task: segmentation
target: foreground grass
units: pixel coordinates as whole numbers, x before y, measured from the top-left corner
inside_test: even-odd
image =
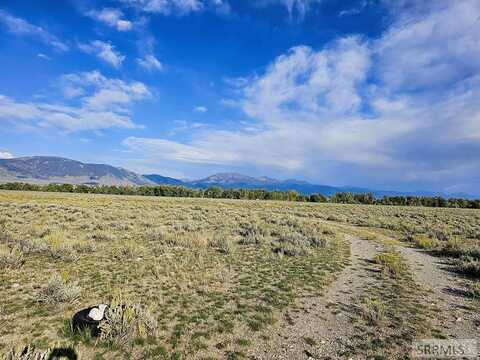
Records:
[[[196,199],[15,192],[0,192],[0,354],[13,347],[31,343],[40,349],[56,346],[72,347],[83,358],[107,359],[130,358],[185,359],[196,358],[242,358],[254,341],[288,311],[295,311],[299,299],[319,296],[348,262],[349,250],[342,233],[325,223],[333,221],[395,233],[399,239],[408,240],[418,246],[449,254],[468,270],[480,239],[480,210],[437,209]],[[398,254],[385,251],[375,258],[379,271],[371,274],[376,278],[356,302],[358,310],[354,325],[358,336],[351,342],[357,345],[344,356],[373,355],[388,358],[406,348],[414,337],[428,335],[428,309],[419,303],[424,291],[414,283],[410,271]],[[129,339],[93,339],[87,334],[73,334],[68,322],[75,311],[99,303],[108,303],[119,297],[146,317],[148,324],[156,324],[147,332],[135,331]],[[472,296],[479,297],[478,284],[471,289]]]
[[[339,236],[327,226],[296,213],[291,207],[274,203],[243,202],[190,199],[163,199],[55,194],[5,193],[0,193],[0,240],[5,256],[1,271],[2,318],[9,324],[1,329],[0,351],[5,351],[12,346],[31,343],[41,349],[61,345],[74,347],[84,358],[175,358],[240,356],[245,347],[252,346],[249,339],[253,333],[261,331],[275,323],[284,310],[293,306],[297,297],[317,296],[346,262],[348,249]],[[108,303],[117,295],[148,310],[156,322],[155,335],[133,338],[119,346],[116,342],[93,339],[86,334],[72,334],[68,321],[76,310],[98,303]]]

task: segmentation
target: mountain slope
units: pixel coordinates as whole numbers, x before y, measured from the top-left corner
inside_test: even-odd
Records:
[[[181,180],[156,174],[148,174],[142,176],[144,177],[156,184],[161,185],[185,185],[185,183]]]
[[[10,159],[0,159],[0,181],[4,182],[11,181],[19,181],[39,183],[61,183],[84,184],[119,185],[146,185],[155,183],[142,176],[127,170],[103,164],[89,164],[64,158],[57,157],[35,156]]]

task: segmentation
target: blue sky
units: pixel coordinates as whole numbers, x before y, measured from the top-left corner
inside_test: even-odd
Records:
[[[184,178],[198,178],[219,171],[233,171],[255,176],[265,175],[281,178],[296,178],[330,185],[351,185],[400,190],[424,189],[480,195],[480,1],[476,0],[348,0],[128,0],[0,1],[0,156],[57,155],[89,162],[109,163],[143,173],[153,173]]]

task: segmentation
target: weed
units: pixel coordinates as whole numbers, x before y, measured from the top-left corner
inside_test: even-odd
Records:
[[[28,345],[24,347],[11,349],[3,358],[5,360],[45,360],[50,359],[51,350],[36,350],[32,345]]]
[[[379,326],[385,321],[386,315],[386,308],[385,304],[378,299],[374,298],[365,298],[362,303],[361,310],[363,317],[369,325],[375,326]]]
[[[382,266],[382,271],[392,277],[398,277],[406,271],[406,266],[399,254],[396,252],[388,251],[390,252],[386,252],[380,253],[375,256],[375,262]]]
[[[17,269],[23,266],[25,262],[23,253],[18,246],[13,247],[9,248],[5,246],[0,246],[0,270],[5,269]]]
[[[124,346],[132,343],[139,338],[145,338],[149,336],[155,336],[157,329],[157,322],[146,308],[117,296],[112,301],[106,312],[104,321],[100,323],[101,338],[106,341],[120,346]]]
[[[79,286],[75,283],[71,283],[66,279],[58,274],[54,274],[50,279],[47,285],[39,291],[37,296],[39,302],[52,305],[64,304],[73,303],[77,302],[79,298],[81,290]]]
[[[455,270],[466,275],[468,275],[476,278],[480,278],[480,260],[467,256],[465,256],[455,260],[454,265]]]
[[[471,296],[475,299],[480,299],[480,282],[476,281],[478,282],[473,283],[470,287],[470,292]]]

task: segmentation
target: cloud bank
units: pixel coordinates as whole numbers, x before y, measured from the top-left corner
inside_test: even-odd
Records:
[[[307,46],[297,46],[277,58],[259,75],[242,78],[235,88],[241,95],[230,102],[239,107],[255,126],[239,125],[237,130],[198,130],[192,141],[182,142],[160,139],[131,137],[124,140],[124,145],[150,159],[172,160],[188,163],[217,164],[244,166],[250,164],[287,173],[303,173],[312,177],[335,182],[336,176],[350,172],[371,183],[398,183],[421,182],[432,186],[449,183],[473,183],[469,179],[479,179],[480,159],[475,154],[480,154],[480,45],[480,2],[473,0],[463,0],[428,8],[403,10],[381,38],[371,41],[353,36],[338,39],[322,49],[317,50]],[[461,189],[468,190],[468,184]]]
[[[130,107],[136,102],[148,98],[150,93],[147,87],[142,82],[126,82],[122,80],[107,78],[98,71],[68,74],[61,77],[58,82],[65,99],[62,103],[42,102],[21,102],[0,94],[0,121],[10,122],[15,126],[45,129],[54,129],[66,132],[72,132],[90,130],[101,130],[111,128],[121,128],[132,129],[142,127],[134,123],[130,115]]]

